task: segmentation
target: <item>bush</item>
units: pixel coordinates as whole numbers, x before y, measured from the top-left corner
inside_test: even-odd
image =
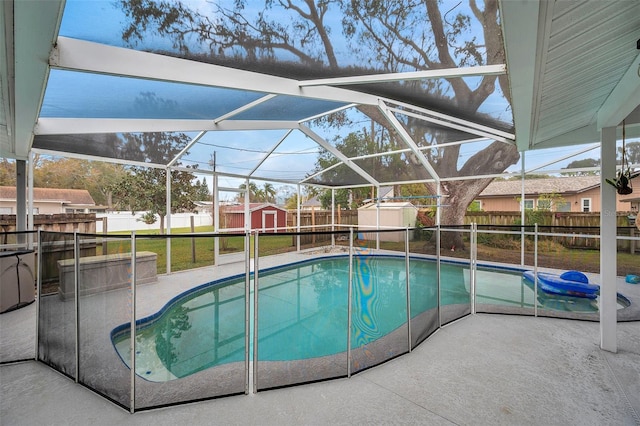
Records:
[[[154,213],[150,212],[146,212],[138,219],[136,220],[143,222],[148,225],[154,224],[157,220],[156,216]]]
[[[514,250],[520,248],[520,238],[515,239],[512,235],[491,234],[483,233],[478,233],[477,238],[478,243],[489,247],[504,249],[509,249]]]
[[[426,227],[430,227],[434,226],[435,222],[434,217],[434,212],[430,210],[419,210],[416,216],[416,227],[421,228]]]
[[[435,222],[434,217],[434,212],[430,210],[419,210],[416,216],[416,226],[417,230],[414,237],[415,240],[430,240],[432,235],[433,231],[422,229],[434,226]]]

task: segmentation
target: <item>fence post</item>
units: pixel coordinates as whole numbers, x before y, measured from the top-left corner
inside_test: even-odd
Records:
[[[411,327],[411,308],[410,285],[410,266],[409,251],[409,229],[410,228],[406,227],[405,232],[405,264],[406,286],[407,319],[408,345],[408,351],[411,352],[412,350]]]
[[[312,242],[311,240],[312,245],[315,245],[316,240],[316,236],[315,231],[316,233],[316,226],[315,228],[316,223],[315,218],[315,206],[312,206],[311,209],[311,214],[312,238]]]
[[[250,389],[250,347],[251,343],[250,334],[250,323],[251,319],[250,312],[250,296],[251,292],[250,283],[251,280],[250,275],[250,259],[251,255],[250,250],[250,232],[245,231],[245,307],[245,375],[246,373],[245,381],[245,394],[248,394]]]
[[[74,329],[75,335],[75,382],[79,384],[79,361],[80,357],[79,352],[79,301],[79,281],[80,253],[78,237],[78,232],[76,229],[73,234],[74,242],[74,294],[75,330]]]
[[[538,293],[538,225],[536,222],[534,225],[534,301],[533,299],[534,307],[534,316],[537,317],[538,315],[537,297]]]
[[[135,382],[136,360],[136,278],[136,240],[135,229],[131,235],[131,267],[130,288],[131,310],[130,347],[131,358],[130,361],[131,365],[130,388],[130,412],[135,413]]]
[[[351,347],[352,307],[352,285],[353,263],[353,226],[350,227],[349,250],[348,286],[347,315],[348,313],[347,329],[347,377],[351,377]]]
[[[253,392],[257,394],[258,378],[258,323],[258,310],[259,278],[258,279],[259,271],[259,231],[255,229],[254,240],[254,315],[253,322],[254,320],[253,336]]]
[[[471,314],[476,314],[476,280],[477,258],[477,225],[475,222],[471,224],[470,232],[471,230],[470,239],[470,275],[471,273],[470,280],[471,306]]]
[[[36,303],[35,308],[36,312],[35,349],[35,361],[39,360],[38,359],[39,343],[39,328],[40,306],[40,298],[42,291],[43,255],[42,244],[42,230],[38,228],[37,247],[37,286]]]
[[[102,218],[103,235],[102,244],[102,254],[104,255],[108,254],[108,242],[106,237],[108,232],[108,219],[106,216]]]
[[[437,281],[437,287],[438,309],[438,328],[442,328],[441,309],[441,286],[440,277],[441,271],[440,266],[441,266],[440,262],[441,248],[440,250],[441,230],[439,223],[436,228],[436,267],[437,275],[436,273]]]
[[[191,251],[192,263],[196,263],[196,252],[195,243],[195,239],[192,235],[191,240]],[[192,234],[195,233],[194,218],[193,214],[190,217],[190,229]]]

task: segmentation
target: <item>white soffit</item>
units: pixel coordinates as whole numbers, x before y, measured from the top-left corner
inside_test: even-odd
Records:
[[[6,2],[0,3],[0,23],[1,27],[0,46],[0,155],[4,156],[4,153],[15,153],[15,148],[14,143],[11,137],[13,130],[12,110],[13,108],[11,100],[13,95],[11,90],[14,76],[13,67],[13,2]]]
[[[515,132],[515,140],[519,150],[523,151],[529,149],[533,124],[532,117],[534,105],[533,101],[535,92],[535,74],[538,25],[540,10],[546,3],[535,0],[515,1],[501,0],[501,17],[506,59],[509,76]]]
[[[13,64],[7,63],[9,70],[15,66],[13,70],[15,78],[13,82],[9,78],[9,100],[10,110],[5,112],[7,121],[15,123],[9,142],[10,154],[19,159],[27,159],[33,136],[33,128],[37,119],[43,95],[48,73],[48,57],[56,37],[64,5],[64,0],[34,0],[32,1],[13,1],[13,17],[4,16],[5,22],[9,19],[13,18],[14,49]],[[5,13],[11,8],[5,6]],[[5,48],[10,50],[12,45]],[[8,103],[3,98],[3,103]]]
[[[505,1],[501,3],[503,13],[508,66],[514,103],[514,120],[517,130],[516,139],[520,150],[600,141],[600,129],[604,126],[615,126],[640,103],[640,77],[637,73],[638,52],[635,47],[640,34],[640,1],[611,0],[607,1],[564,1],[548,2],[526,1]]]
[[[598,128],[617,126],[627,117],[627,123],[631,122],[636,124],[640,123],[640,117],[635,117],[631,112],[637,111],[640,104],[640,52],[623,77],[602,106],[598,114]]]

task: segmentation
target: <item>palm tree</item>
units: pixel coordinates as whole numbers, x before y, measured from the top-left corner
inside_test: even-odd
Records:
[[[272,203],[275,203],[275,199],[276,191],[274,187],[271,183],[264,183],[262,191],[264,196],[264,201]]]
[[[262,192],[254,182],[249,182],[248,191],[249,202],[256,201],[260,201],[262,196],[261,194]],[[245,185],[244,183],[239,185],[239,189],[244,191],[246,188],[246,183]],[[238,196],[239,201],[242,201],[243,197],[240,193]]]

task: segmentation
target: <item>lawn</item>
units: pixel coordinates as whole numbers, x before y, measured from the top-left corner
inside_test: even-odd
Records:
[[[208,235],[194,236],[180,236],[186,234],[192,233],[190,228],[173,228],[171,235],[171,271],[178,271],[213,265],[215,261],[214,254],[214,238],[220,238],[220,255],[243,252],[245,244],[245,237],[241,235],[222,237],[213,237]],[[161,274],[166,272],[167,239],[156,231],[136,231],[136,252],[149,251],[157,254],[157,272]],[[295,250],[295,239],[290,235],[282,235],[273,234],[259,238],[259,255],[264,256]],[[109,254],[126,252],[130,251],[130,240],[123,240],[116,242],[109,242],[107,251]],[[195,233],[213,233],[213,227],[209,226],[195,228]],[[251,235],[250,242],[250,252],[252,258],[254,251],[254,239]],[[128,235],[121,232],[116,232],[109,235]]]
[[[214,237],[208,236],[184,237],[179,235],[191,233],[190,228],[172,229],[171,246],[172,259],[171,270],[176,271],[214,265]],[[570,249],[560,245],[540,242],[538,253],[538,266],[564,270],[573,269],[587,272],[600,273],[600,250]],[[158,273],[166,273],[166,239],[158,235],[158,231],[136,231],[137,251],[150,251],[158,254]],[[493,244],[478,244],[478,261],[497,262],[520,265],[521,253],[519,246],[497,247]],[[291,235],[263,234],[259,240],[259,255],[264,256],[294,251],[296,247],[296,237]],[[640,253],[617,252],[618,275],[640,274]],[[220,237],[220,254],[244,252],[244,235],[236,236]],[[316,234],[315,238],[308,236],[301,236],[301,247],[308,248],[330,244],[328,236]],[[410,241],[410,251],[414,253],[435,254],[435,247],[427,241]],[[108,246],[108,253],[128,252],[129,241],[118,243],[110,242]],[[440,253],[444,256],[469,259],[468,249],[454,251],[444,250]],[[381,249],[405,252],[404,243],[381,242]],[[525,265],[534,265],[534,255],[532,248],[528,246],[525,252]],[[213,227],[196,227],[195,233],[213,233]],[[359,242],[361,247],[375,247],[375,241]],[[250,237],[251,258],[254,252],[254,237]],[[341,244],[348,243],[342,240]]]

